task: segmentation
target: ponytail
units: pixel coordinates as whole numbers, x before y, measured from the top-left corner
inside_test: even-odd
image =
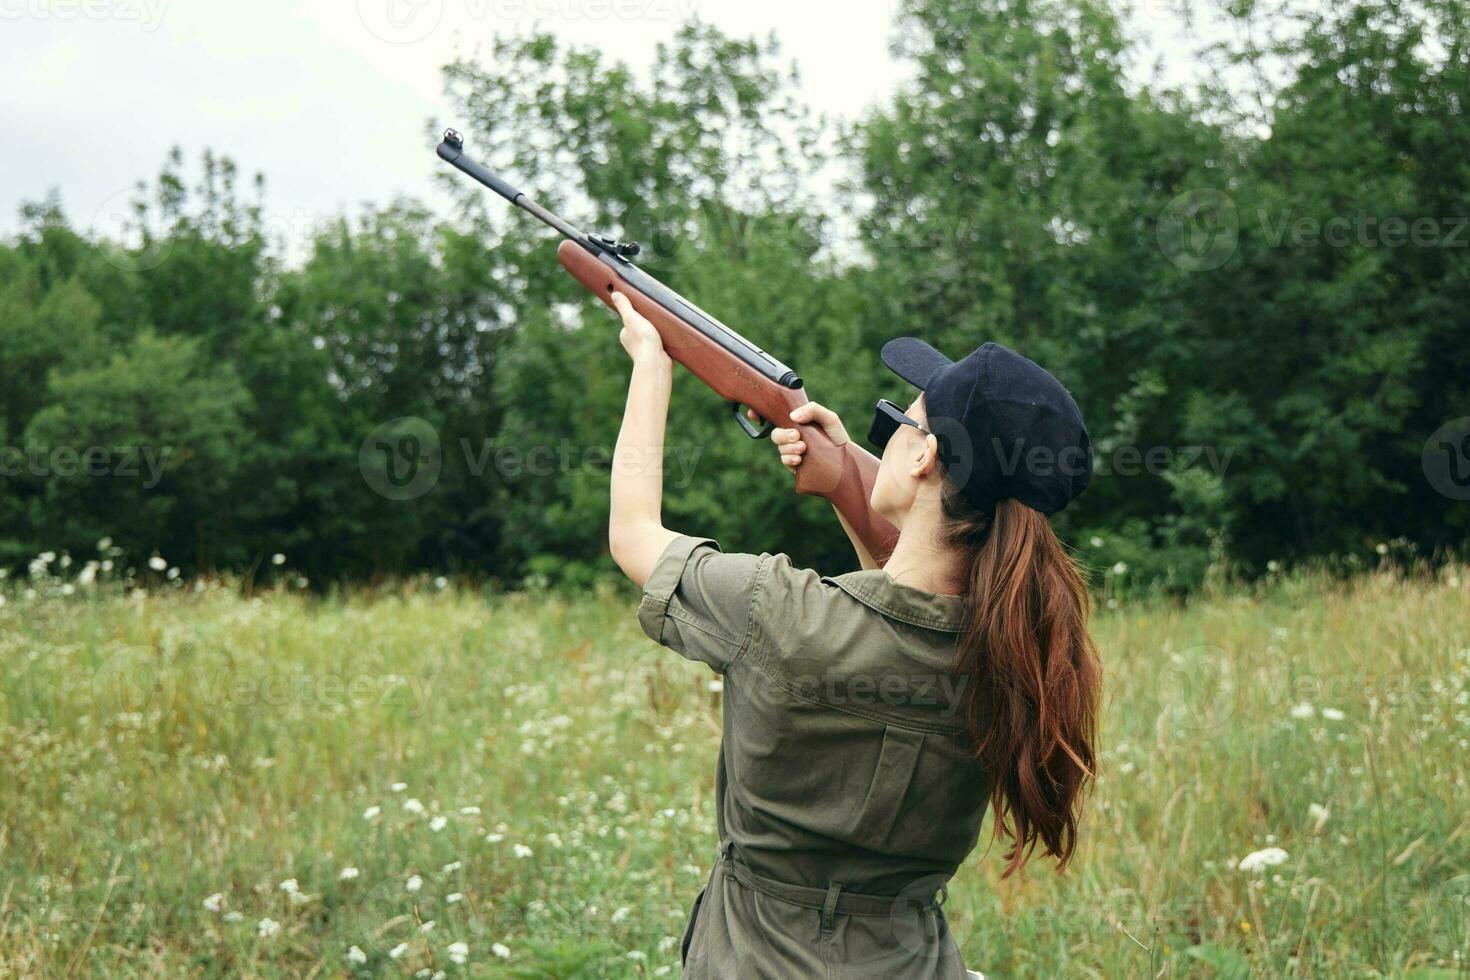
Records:
[[[1009,838],[1007,877],[1027,862],[1039,841],[1044,855],[1057,858],[1059,872],[1068,866],[1076,845],[1079,795],[1096,771],[1095,740],[1101,681],[1100,659],[1087,630],[1089,603],[1084,577],[1043,514],[1011,498],[999,501],[991,514],[979,513],[947,482],[944,500],[944,534],[965,556],[964,620],[956,657],[956,672],[967,678],[966,717],[976,753],[992,777],[991,806],[995,814],[994,834]]]

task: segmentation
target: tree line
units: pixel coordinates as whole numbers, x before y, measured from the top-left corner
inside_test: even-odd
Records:
[[[660,50],[647,77],[546,35],[497,39],[489,56],[446,66],[445,86],[470,149],[577,224],[642,242],[644,267],[788,363],[861,434],[876,398],[905,395],[876,359],[886,338],[913,333],[956,355],[995,339],[1052,368],[1083,405],[1098,454],[1099,478],[1059,523],[1070,543],[1113,583],[1191,589],[1215,566],[1261,571],[1285,561],[1391,552],[1444,555],[1470,533],[1470,229],[1469,16],[1459,0],[1332,0],[1305,12],[1287,4],[1235,3],[1214,11],[1228,38],[1199,53],[1203,83],[1180,89],[1129,70],[1141,53],[1110,6],[1085,0],[907,0],[898,16],[893,47],[909,77],[887,104],[852,122],[815,117],[774,41],[735,39],[696,22]],[[265,188],[220,154],[190,165],[174,150],[156,179],[140,185],[117,232],[74,227],[59,196],[24,206],[22,231],[0,247],[0,565],[21,569],[41,551],[92,557],[104,537],[140,570],[154,554],[187,572],[288,570],[319,583],[418,571],[583,586],[608,571],[604,535],[609,466],[628,372],[609,316],[556,266],[555,239],[470,183],[444,177],[462,206],[452,220],[401,199],[317,225],[299,261],[289,261],[262,213]],[[781,550],[824,570],[850,566],[842,535],[823,502],[795,497],[769,446],[746,439],[713,393],[681,374],[671,410],[666,523],[742,550]]]

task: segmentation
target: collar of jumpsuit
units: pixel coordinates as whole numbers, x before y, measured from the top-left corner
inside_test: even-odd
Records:
[[[646,582],[637,618],[648,637],[723,676],[722,737],[715,781],[715,814],[720,852],[689,922],[682,949],[685,978],[880,976],[890,980],[949,980],[967,975],[941,908],[946,883],[977,843],[991,785],[967,732],[964,708],[969,681],[952,670],[963,599],[923,592],[874,569],[830,577],[793,566],[785,555],[723,554],[712,540],[681,536],[668,545]]]
[[[881,569],[871,569],[841,575],[827,580],[864,605],[892,620],[948,633],[958,633],[962,631],[963,601],[960,596],[931,593],[897,582]]]

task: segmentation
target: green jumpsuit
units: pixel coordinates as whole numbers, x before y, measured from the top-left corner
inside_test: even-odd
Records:
[[[685,978],[965,978],[967,973],[942,911],[946,883],[976,844],[991,785],[967,738],[963,707],[965,680],[951,673],[962,600],[899,585],[878,569],[828,578],[794,567],[784,555],[723,555],[712,540],[681,536],[667,547],[646,583],[637,616],[650,638],[725,675],[723,733],[717,775],[719,851],[709,880],[695,902],[681,951]]]

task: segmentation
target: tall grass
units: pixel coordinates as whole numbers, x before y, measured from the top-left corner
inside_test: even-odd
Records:
[[[485,597],[451,587],[319,600],[284,590],[246,598],[227,588],[10,593],[0,612],[0,975],[432,975],[604,977],[677,975],[677,938],[715,849],[713,779],[721,695],[711,675],[643,639],[627,595]],[[958,875],[946,909],[971,966],[993,976],[1464,976],[1470,948],[1470,575],[1454,569],[1413,581],[1381,573],[1343,584],[1308,574],[1178,605],[1126,603],[1100,612],[1095,627],[1109,672],[1102,778],[1091,798],[1078,859],[1064,877],[1037,863],[1022,877],[1001,881],[999,848],[977,851]]]

